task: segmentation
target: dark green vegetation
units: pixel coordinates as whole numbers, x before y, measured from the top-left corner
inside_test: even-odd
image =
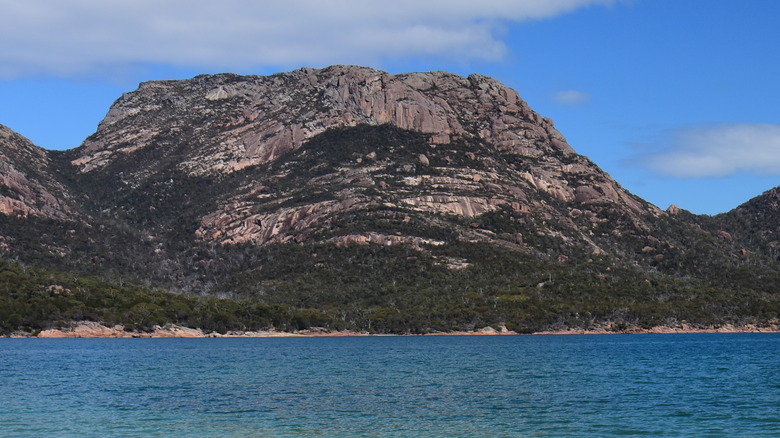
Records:
[[[696,326],[776,324],[780,313],[780,269],[778,259],[778,193],[772,191],[724,215],[703,218],[683,211],[675,215],[651,214],[642,200],[634,211],[606,200],[564,201],[542,191],[532,192],[521,173],[546,165],[543,158],[523,157],[476,142],[458,141],[432,148],[427,135],[388,126],[331,129],[273,162],[214,177],[194,177],[179,169],[174,137],[134,157],[117,159],[100,172],[76,173],[68,163],[70,153],[54,155],[54,171],[66,186],[79,193],[84,222],[0,215],[5,261],[0,264],[0,334],[66,326],[70,321],[87,320],[142,330],[169,323],[218,332],[261,329],[298,330],[314,327],[382,333],[424,333],[505,325],[519,333],[572,328],[620,330],[686,323]],[[226,224],[220,232],[310,205],[336,205],[301,227],[291,221],[271,237],[240,243],[198,237],[204,214],[223,211]],[[505,202],[493,210],[470,217],[411,206],[403,200],[442,196]],[[340,238],[373,233],[400,239],[398,244],[357,244]],[[577,176],[570,185],[595,184],[596,176]],[[122,178],[148,167],[156,170],[129,182]],[[583,156],[561,156],[565,164],[587,164]],[[501,176],[478,184],[474,172]],[[541,208],[513,209],[512,202]],[[524,187],[519,193],[506,192],[508,187]]]
[[[34,333],[51,328],[67,327],[70,321],[97,321],[109,326],[122,323],[127,331],[137,330],[148,331],[156,325],[171,323],[223,333],[229,330],[250,330],[273,326],[296,330],[300,316],[293,310],[252,303],[206,297],[190,297],[164,292],[152,291],[135,286],[113,284],[90,277],[79,277],[27,267],[3,260],[0,264],[0,334],[7,334],[19,330]]]
[[[149,330],[155,325],[170,323],[217,332],[264,329],[297,330],[313,327],[381,333],[424,333],[434,331],[467,330],[502,325],[522,333],[567,328],[622,330],[631,327],[648,328],[661,325],[675,325],[684,321],[701,326],[759,324],[776,319],[780,311],[780,296],[766,291],[780,287],[780,277],[763,278],[761,288],[742,286],[722,287],[717,281],[683,280],[630,268],[618,268],[604,258],[573,267],[559,263],[542,263],[531,257],[482,244],[454,244],[428,253],[402,248],[367,246],[340,248],[330,245],[273,246],[248,251],[266,262],[220,285],[231,300],[154,291],[132,285],[111,283],[91,277],[80,277],[31,268],[9,262],[0,263],[0,333],[7,334],[15,330],[35,331],[66,326],[68,321],[89,320],[109,325],[122,324],[129,330]],[[751,271],[745,268],[743,279],[732,279],[729,283],[751,282]]]

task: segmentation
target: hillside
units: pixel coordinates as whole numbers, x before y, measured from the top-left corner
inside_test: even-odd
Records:
[[[260,319],[287,330],[315,326],[394,333],[463,330],[503,325],[522,332],[556,329],[673,325],[776,324],[780,307],[777,243],[777,190],[765,194],[724,215],[709,218],[674,209],[665,212],[631,194],[584,156],[578,155],[550,121],[533,112],[514,91],[489,78],[473,74],[466,78],[442,72],[393,75],[362,67],[335,66],[320,70],[306,69],[264,77],[226,74],[148,83],[118,99],[94,133],[78,148],[61,153],[42,150],[4,128],[0,141],[5,166],[0,173],[0,250],[5,258],[57,273],[95,278],[120,289],[130,283],[147,291],[164,290],[190,297],[219,297],[258,306],[286,317]],[[259,328],[251,315],[230,314],[220,329]],[[40,317],[18,324],[44,330],[58,321]],[[130,311],[127,323],[140,324]]]

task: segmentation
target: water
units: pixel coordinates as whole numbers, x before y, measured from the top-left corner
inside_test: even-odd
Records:
[[[103,437],[430,436],[610,437],[615,436],[780,437],[780,334],[698,334],[694,335],[621,335],[581,336],[323,338],[207,339],[20,339],[0,339],[0,437]]]

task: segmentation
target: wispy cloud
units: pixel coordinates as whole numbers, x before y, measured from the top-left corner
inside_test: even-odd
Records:
[[[557,103],[561,105],[570,106],[580,106],[585,104],[590,101],[591,95],[587,93],[581,91],[573,90],[567,90],[563,91],[559,91],[553,96],[553,100]]]
[[[0,0],[0,77],[18,77],[24,75],[76,75],[137,64],[164,64],[182,67],[249,68],[263,66],[317,65],[325,63],[369,63],[391,58],[431,56],[453,59],[495,61],[505,56],[506,47],[497,35],[503,23],[550,18],[592,5],[608,5],[620,0],[465,0],[397,0],[392,3],[364,0],[224,0],[218,1],[160,0]]]
[[[668,136],[667,146],[655,152],[644,155],[635,162],[660,174],[681,178],[720,177],[741,173],[751,173],[769,175],[780,175],[780,125],[770,124],[723,124],[676,130]]]

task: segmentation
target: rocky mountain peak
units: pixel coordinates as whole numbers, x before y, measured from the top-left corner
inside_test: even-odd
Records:
[[[286,152],[297,148],[308,139],[330,128],[343,126],[391,124],[401,128],[432,134],[431,142],[445,144],[457,139],[468,139],[489,142],[499,149],[526,156],[539,156],[551,151],[566,154],[574,152],[550,121],[533,112],[516,92],[485,76],[472,75],[467,78],[444,72],[416,73],[393,75],[369,68],[350,66],[334,66],[323,69],[306,68],[270,76],[205,75],[182,81],[159,81],[143,83],[136,91],[123,95],[111,108],[95,134],[84,142],[73,161],[84,173],[106,166],[117,154],[132,155],[146,149],[177,148],[186,158],[176,166],[190,174],[226,173],[273,160]]]

